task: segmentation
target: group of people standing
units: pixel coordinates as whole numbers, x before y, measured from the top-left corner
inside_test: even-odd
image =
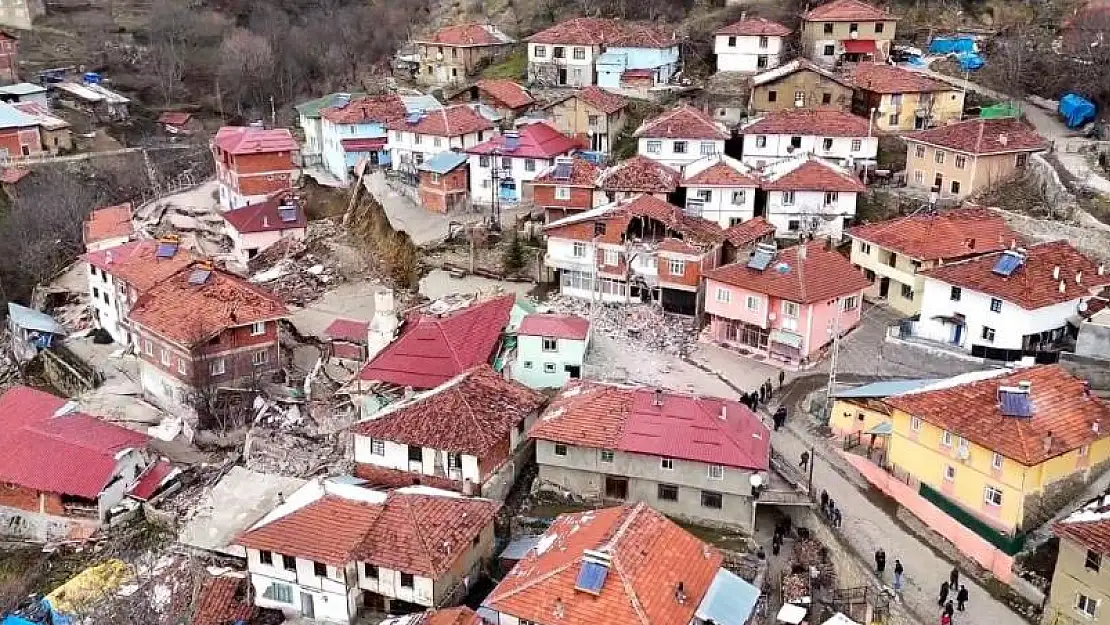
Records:
[[[768,403],[773,396],[774,388],[771,380],[769,377],[759,388],[751,392],[743,393],[740,398],[740,402],[753,411],[757,410],[760,405]],[[780,373],[780,380],[785,376]]]
[[[956,610],[963,612],[966,604],[969,598],[969,594],[966,586],[959,583],[959,573],[957,569],[953,568],[950,573],[950,577],[948,581],[943,582],[941,586],[938,601],[938,606],[942,607],[941,621],[941,625],[951,625],[953,616]],[[955,608],[952,601],[947,598],[951,593],[955,593]]]

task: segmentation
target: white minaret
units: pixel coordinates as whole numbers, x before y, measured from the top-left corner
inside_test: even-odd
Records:
[[[369,326],[367,339],[368,353],[368,361],[371,360],[395,339],[400,324],[395,311],[395,302],[392,289],[384,288],[375,292],[374,298],[375,302],[374,316]]]

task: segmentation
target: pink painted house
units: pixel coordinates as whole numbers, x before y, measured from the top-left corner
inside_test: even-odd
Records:
[[[307,236],[307,219],[301,197],[293,190],[279,191],[260,203],[248,205],[222,213],[226,226],[225,230],[232,242],[233,253],[237,261],[245,265],[259,253],[282,239],[291,238],[302,240]]]
[[[802,366],[816,361],[830,342],[837,328],[842,335],[858,325],[861,317],[862,291],[870,285],[861,271],[852,266],[848,259],[821,243],[811,243],[780,250],[769,244],[759,244],[748,260],[725,265],[706,273],[705,307],[713,340],[737,348],[742,352],[760,355],[793,366]]]

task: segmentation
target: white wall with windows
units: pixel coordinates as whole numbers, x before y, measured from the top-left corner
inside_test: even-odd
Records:
[[[724,148],[725,141],[721,139],[667,139],[642,137],[638,141],[638,154],[673,167],[681,167],[708,156],[721,155],[725,153]]]
[[[357,567],[357,574],[358,584],[361,589],[376,593],[388,598],[404,601],[427,607],[433,607],[435,594],[434,581],[430,578],[373,565],[368,563],[359,563]]]
[[[291,617],[304,616],[315,620],[342,623],[352,623],[359,607],[357,589],[353,585],[349,586],[346,580],[354,578],[354,564],[341,567],[280,554],[275,552],[247,549],[247,566],[253,588],[253,598],[256,606],[278,610]]]
[[[529,82],[545,86],[586,86],[595,84],[595,63],[598,52],[593,46],[579,46],[559,44],[547,44],[533,43],[528,45],[528,72]]]
[[[554,163],[554,159],[522,158],[518,157],[470,154],[469,159],[469,171],[470,195],[472,203],[482,205],[491,205],[494,192],[498,192],[502,204],[513,204],[525,199],[524,187]],[[508,182],[512,184],[513,193],[500,192]],[[494,166],[498,169],[498,180],[494,180],[492,173]],[[496,183],[498,188],[493,188]]]
[[[390,130],[388,142],[392,169],[400,171],[410,171],[438,153],[451,150],[460,151],[474,146],[493,137],[497,134],[494,130],[486,130],[453,137],[422,134],[404,130]]]
[[[783,48],[783,37],[773,36],[715,35],[714,51],[717,57],[717,72],[759,72],[777,67],[781,63]]]
[[[842,137],[831,137],[818,134],[791,135],[787,134],[744,134],[741,160],[747,165],[758,168],[805,154],[813,154],[841,165],[875,161],[878,151],[878,136]]]
[[[802,234],[812,234],[817,237],[831,236],[835,240],[839,240],[843,235],[845,222],[856,215],[857,192],[850,192],[789,190],[785,191],[767,191],[767,204],[765,216],[776,229],[776,236],[789,237],[797,237]]]
[[[687,188],[686,213],[710,220],[725,228],[750,220],[754,216],[756,193],[756,187],[705,187],[691,186]]]
[[[519,335],[517,341],[517,353],[511,372],[512,378],[532,388],[559,388],[566,385],[572,378],[580,378],[587,349],[589,337],[583,340],[565,338]]]
[[[482,480],[480,473],[478,457],[472,455],[451,453],[447,451],[424,447],[418,447],[396,442],[356,435],[354,439],[354,448],[355,462],[429,476],[438,475],[457,480],[467,480],[479,485]],[[446,475],[436,472],[437,465],[446,471]]]
[[[91,264],[87,264],[90,301],[94,311],[94,321],[98,327],[107,331],[115,342],[121,345],[130,345],[131,337],[125,326],[126,315],[132,303],[128,286],[122,281],[117,279],[109,273]]]

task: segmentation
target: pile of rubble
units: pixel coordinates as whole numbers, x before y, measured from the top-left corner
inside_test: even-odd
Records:
[[[245,465],[249,470],[263,473],[305,478],[324,473],[333,473],[345,466],[345,446],[341,444],[339,435],[322,435],[318,436],[300,435],[279,429],[258,426],[251,428],[246,446]]]
[[[337,262],[332,256],[328,241],[339,235],[338,230],[331,222],[325,221],[311,224],[305,240],[283,239],[266,249],[249,261],[248,267],[251,282],[263,285],[270,291],[280,297],[288,304],[304,306],[318,299],[326,289],[344,281]]]
[[[625,304],[617,305],[596,303],[593,308],[591,332],[623,341],[633,340],[639,348],[675,355],[683,356],[696,339],[697,330],[692,318],[665,313],[659,307],[646,304]],[[546,303],[553,312],[578,315],[590,319],[590,303],[582,299],[553,294]]]

